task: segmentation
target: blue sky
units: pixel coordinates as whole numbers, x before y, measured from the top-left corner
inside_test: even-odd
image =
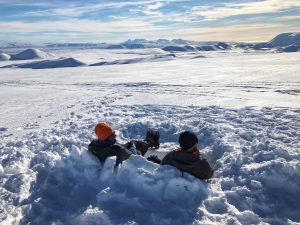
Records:
[[[152,40],[162,38],[170,39],[177,38],[199,41],[264,41],[270,39],[279,33],[288,32],[300,32],[300,0],[223,0],[122,0],[118,1],[112,0],[81,0],[46,0],[0,0],[0,40],[6,41],[39,42],[104,42],[117,43],[128,39],[141,38]]]

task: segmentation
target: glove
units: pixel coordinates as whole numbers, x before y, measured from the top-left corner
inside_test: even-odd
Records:
[[[149,161],[159,164],[161,163],[161,161],[158,157],[157,155],[151,155],[146,159]]]

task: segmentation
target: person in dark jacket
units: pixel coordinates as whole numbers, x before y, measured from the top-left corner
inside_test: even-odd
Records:
[[[103,122],[96,125],[95,129],[95,133],[97,137],[97,139],[92,140],[87,149],[93,154],[103,163],[104,163],[107,158],[112,156],[116,156],[115,169],[121,163],[125,160],[129,158],[133,154],[139,154],[144,156],[148,149],[151,147],[159,148],[159,135],[158,131],[155,131],[151,129],[147,130],[147,135],[144,141],[138,140],[133,140],[123,145],[117,143],[115,130],[111,126]]]
[[[186,131],[180,134],[179,139],[180,148],[167,154],[162,160],[161,163],[163,165],[171,165],[184,172],[186,172],[202,180],[208,179],[212,177],[214,172],[212,168],[205,158],[200,157],[199,149],[197,147],[198,139],[194,132]]]

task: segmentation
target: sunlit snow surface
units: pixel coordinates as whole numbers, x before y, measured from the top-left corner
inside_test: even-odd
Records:
[[[176,58],[169,61],[137,63],[133,64],[35,70],[16,68],[0,68],[0,197],[0,224],[125,224],[129,225],[204,224],[300,224],[300,131],[300,53],[261,53],[236,51],[192,54],[176,54]],[[124,162],[117,173],[113,173],[114,158],[109,159],[102,168],[99,162],[87,152],[87,145],[94,136],[93,129],[97,121],[105,121],[117,128],[120,142],[125,142],[131,139],[143,139],[148,127],[154,127],[161,132],[161,148],[157,151],[152,150],[148,153],[163,156],[166,152],[176,149],[178,134],[184,130],[194,130],[199,137],[201,154],[208,158],[215,170],[214,178],[209,182],[204,182],[170,167],[156,165],[139,156],[135,156]],[[59,50],[50,52],[56,57],[72,57],[87,64],[152,56],[165,53],[158,49],[144,50]],[[15,61],[2,61],[0,67],[16,63]],[[194,58],[200,54],[206,58]]]

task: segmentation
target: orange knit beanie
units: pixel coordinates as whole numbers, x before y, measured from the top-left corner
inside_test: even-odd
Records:
[[[95,128],[95,133],[98,138],[98,139],[102,141],[107,139],[107,138],[113,134],[114,130],[112,127],[107,124],[103,122],[98,124],[97,124]]]

